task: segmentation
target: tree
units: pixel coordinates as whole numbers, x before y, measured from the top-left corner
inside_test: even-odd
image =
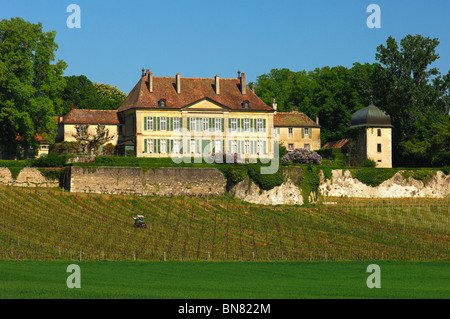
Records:
[[[98,83],[94,83],[88,79],[85,75],[80,75],[78,76],[70,76],[66,77],[67,85],[62,94],[63,104],[59,112],[60,116],[66,114],[70,111],[72,107],[78,109],[94,109],[113,110],[117,109],[126,97],[126,94],[114,86],[108,84]]]
[[[436,49],[440,41],[436,38],[430,38],[419,35],[408,35],[401,40],[399,45],[395,39],[391,37],[387,38],[386,45],[377,46],[376,59],[383,65],[385,70],[383,82],[387,84],[383,95],[379,95],[380,101],[379,106],[391,115],[393,126],[393,140],[394,166],[421,166],[430,165],[432,158],[449,143],[448,136],[441,135],[441,145],[432,142],[433,138],[440,132],[432,127],[434,123],[441,123],[445,126],[449,119],[450,98],[449,94],[450,86],[450,72],[444,76],[435,68],[430,68],[431,64],[439,58]]]
[[[55,109],[59,108],[62,102],[60,95],[62,90],[65,86],[65,80],[62,75],[64,70],[67,66],[65,62],[61,60],[53,64],[58,46],[55,42],[56,31],[43,32],[41,23],[33,24],[20,18],[13,18],[9,20],[3,19],[0,23],[0,142],[8,152],[10,158],[14,158],[20,147],[26,150],[31,146],[36,150],[40,147],[36,138],[37,133],[51,144],[54,140],[56,133]],[[29,152],[24,152],[26,157]]]
[[[77,133],[73,135],[75,139],[79,149],[83,155],[94,154],[98,154],[99,147],[113,139],[113,135],[109,136],[109,130],[103,125],[98,124],[96,128],[96,134],[93,135],[89,133],[89,124],[82,125],[77,125],[75,126]]]
[[[127,95],[116,87],[108,84],[98,83],[94,83],[95,88],[98,96],[100,100],[101,109],[110,110],[116,110],[125,99]]]
[[[297,110],[304,113],[312,119],[319,115],[321,127],[321,139],[323,144],[327,141],[345,138],[349,127],[352,114],[358,109],[368,105],[373,88],[369,79],[380,67],[367,64],[357,64],[351,70],[342,66],[317,68],[312,71],[300,71],[296,72],[285,69],[273,69],[268,73],[257,77],[255,92],[265,103],[271,105],[274,97],[278,105],[278,111],[285,111]]]
[[[70,111],[72,107],[78,109],[85,109],[98,108],[99,100],[96,89],[93,83],[84,75],[78,76],[69,76],[65,77],[67,84],[62,94],[63,103],[58,113],[60,115],[65,115]]]

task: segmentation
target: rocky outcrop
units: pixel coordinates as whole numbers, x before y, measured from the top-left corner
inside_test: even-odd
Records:
[[[302,194],[300,190],[290,179],[286,179],[283,185],[277,186],[270,190],[262,190],[253,182],[248,177],[233,187],[230,191],[232,195],[244,201],[252,203],[271,205],[285,204],[292,205],[301,205],[304,203]]]
[[[402,171],[397,172],[394,176],[375,187],[369,186],[352,177],[350,170],[343,171],[339,169],[332,171],[332,179],[330,180],[324,178],[323,174],[321,174],[321,182],[319,188],[319,193],[324,196],[337,197],[343,196],[350,197],[381,198],[427,197],[442,198],[450,196],[450,175],[445,176],[441,171],[437,171],[426,185],[421,181],[410,177],[407,179],[402,175]]]

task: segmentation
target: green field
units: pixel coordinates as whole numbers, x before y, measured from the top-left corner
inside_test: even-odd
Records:
[[[448,298],[450,294],[450,268],[448,262],[397,262],[373,261],[380,266],[381,288],[368,289],[366,282],[368,275],[366,268],[372,262],[77,262],[81,270],[81,288],[68,288],[65,281],[70,274],[65,271],[70,262],[55,261],[49,262],[0,261],[0,275],[1,281],[0,298],[75,299],[79,298],[168,299],[309,299],[380,298],[385,299],[408,298],[435,299]]]

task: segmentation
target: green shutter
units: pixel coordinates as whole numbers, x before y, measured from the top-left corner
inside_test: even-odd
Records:
[[[229,128],[228,130],[230,133],[231,129],[231,118],[228,118],[228,128]]]
[[[156,153],[157,153],[157,150],[156,139],[153,139],[153,152]]]
[[[160,131],[160,117],[156,117],[157,125],[157,131]]]
[[[156,142],[157,148],[156,149],[157,153],[160,153],[160,140],[158,139],[156,140],[157,144]]]
[[[304,137],[304,128],[301,128],[302,136],[302,140]]]
[[[153,123],[152,124],[153,128],[152,126],[153,131],[156,131],[156,124],[157,126],[156,121],[156,117],[153,117]]]
[[[187,130],[190,131],[190,118],[187,118]]]
[[[225,153],[225,140],[222,140],[222,153]]]
[[[263,119],[263,132],[266,132],[266,119]]]
[[[312,128],[309,128],[309,137],[311,140],[312,136]]]
[[[201,150],[202,154],[204,150],[205,152],[205,148],[207,147],[208,140],[202,140],[202,148]],[[206,148],[206,153],[208,153],[208,151]]]
[[[221,129],[223,133],[224,131],[224,118],[222,118],[221,121]]]
[[[179,119],[179,123],[180,131],[182,131],[183,127],[183,119],[181,116]]]
[[[144,139],[144,153],[147,153],[147,139]]]
[[[144,117],[144,131],[147,131],[147,117]]]

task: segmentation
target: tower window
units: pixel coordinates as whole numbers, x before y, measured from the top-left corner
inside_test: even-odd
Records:
[[[382,151],[382,149],[381,144],[377,144],[377,152],[381,153]]]
[[[381,136],[381,129],[377,129],[377,136]]]

